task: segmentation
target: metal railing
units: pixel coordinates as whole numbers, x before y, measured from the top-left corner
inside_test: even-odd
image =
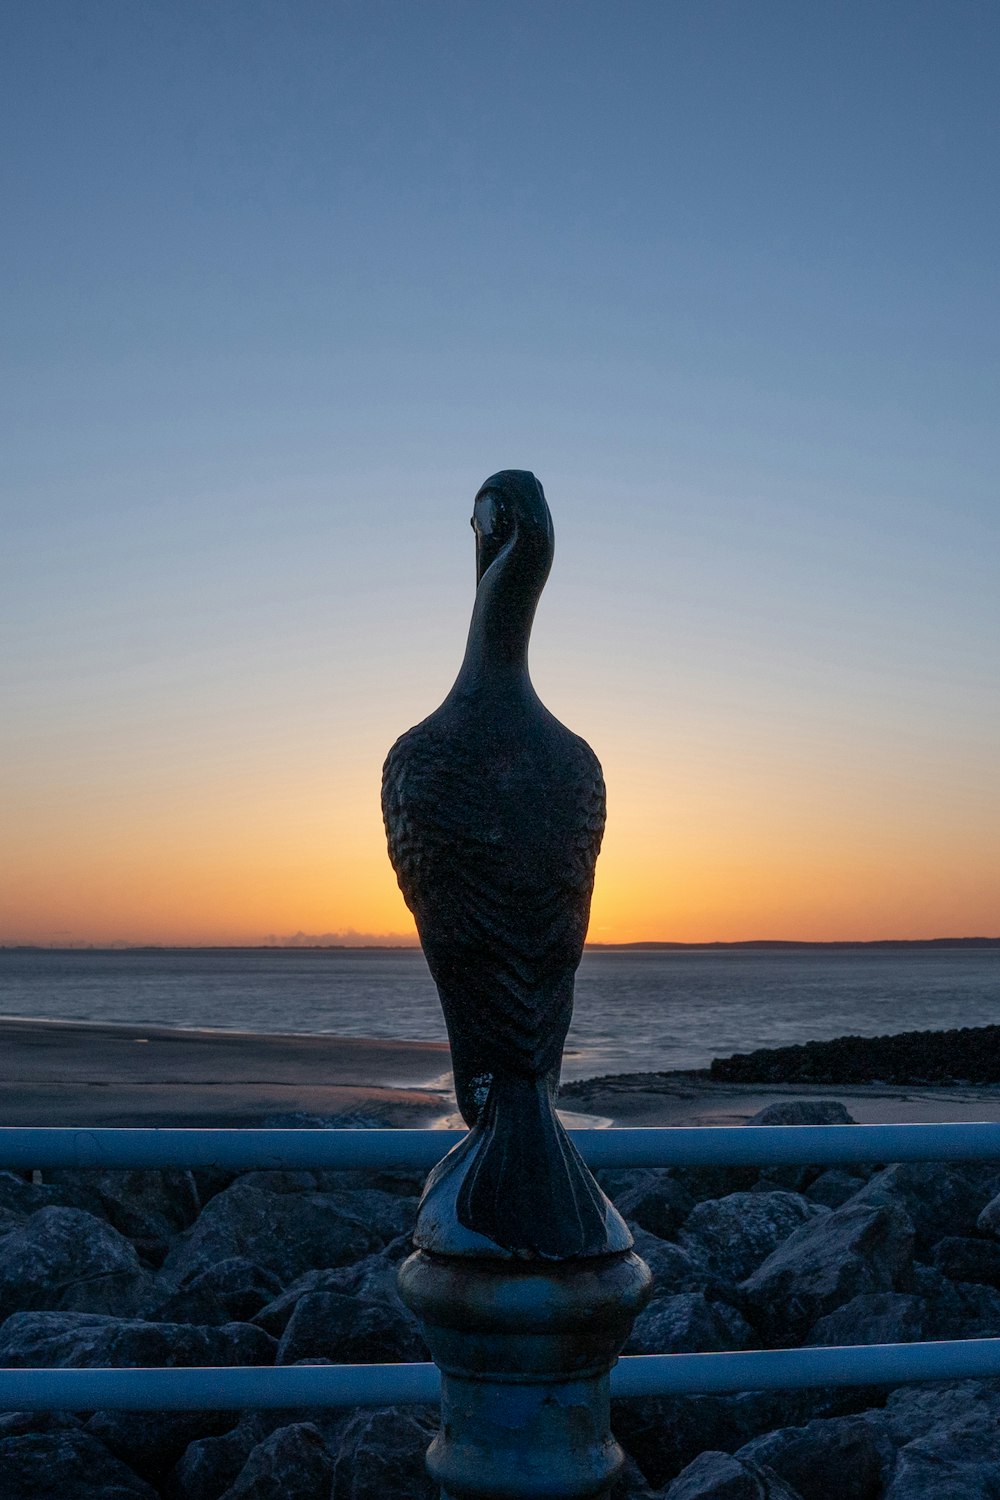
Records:
[[[0,1370],[0,1410],[176,1410],[432,1404],[440,1393],[437,1367],[428,1363],[323,1366],[22,1369]],[[429,1169],[463,1134],[459,1132],[407,1130],[78,1129],[63,1127],[1,1127],[0,1169],[216,1167],[230,1169]],[[690,1127],[570,1131],[590,1167],[835,1165],[956,1160],[1000,1161],[1000,1123],[963,1123],[928,1125],[881,1125]],[[611,1376],[612,1397],[667,1396],[818,1386],[870,1386],[1000,1375],[1000,1337],[916,1343],[622,1357]]]

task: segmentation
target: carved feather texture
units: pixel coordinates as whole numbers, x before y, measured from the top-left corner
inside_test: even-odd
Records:
[[[383,811],[391,859],[442,996],[450,1032],[466,1034],[477,1068],[511,1067],[537,1074],[557,1066],[572,1007],[572,980],[585,940],[596,862],[605,822],[605,790],[599,762],[587,744],[560,724],[540,706],[530,739],[520,744],[499,725],[488,733],[480,722],[462,725],[462,714],[450,705],[399,738],[386,759],[383,781]]]

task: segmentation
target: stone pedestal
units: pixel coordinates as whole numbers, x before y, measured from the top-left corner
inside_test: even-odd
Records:
[[[502,1260],[416,1251],[400,1268],[400,1295],[422,1323],[425,1337],[442,1375],[442,1426],[428,1453],[428,1468],[446,1500],[603,1500],[622,1464],[622,1455],[609,1426],[609,1374],[635,1318],[649,1297],[652,1277],[644,1262],[631,1251],[591,1259],[559,1262]]]

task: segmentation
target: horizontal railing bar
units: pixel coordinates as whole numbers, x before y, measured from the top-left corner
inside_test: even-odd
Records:
[[[0,1411],[70,1410],[233,1410],[305,1407],[378,1406],[437,1403],[440,1398],[440,1376],[436,1365],[428,1363],[327,1366],[136,1368],[0,1369]]]
[[[735,1393],[752,1390],[783,1389],[835,1386],[889,1386],[926,1381],[995,1377],[1000,1374],[1000,1338],[915,1343],[804,1348],[779,1350],[632,1356],[621,1359],[610,1380],[613,1398]]]
[[[0,1127],[0,1168],[106,1167],[111,1168],[216,1167],[238,1170],[404,1168],[427,1171],[465,1135],[462,1131],[139,1128]],[[1000,1161],[1000,1122],[927,1124],[680,1127],[570,1131],[573,1140],[591,1167],[746,1166],[979,1159]]]
[[[178,1368],[0,1369],[0,1410],[227,1410],[335,1406],[380,1406],[436,1403],[440,1395],[440,1375],[433,1363],[336,1366]],[[889,1386],[926,1381],[1000,1376],[1000,1338],[936,1342],[623,1357],[611,1374],[611,1397],[621,1399],[832,1386]]]

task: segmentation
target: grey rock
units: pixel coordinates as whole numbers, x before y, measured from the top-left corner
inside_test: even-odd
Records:
[[[712,1198],[721,1198],[736,1192],[752,1190],[761,1175],[756,1167],[737,1167],[719,1166],[715,1167],[695,1167],[674,1169],[674,1179],[697,1201]]]
[[[83,1430],[83,1423],[75,1413],[55,1411],[28,1411],[0,1413],[0,1442],[4,1439],[36,1432],[50,1432],[60,1430]]]
[[[138,1305],[149,1280],[131,1243],[110,1225],[88,1213],[74,1208],[51,1206],[36,1211],[23,1226],[0,1240],[0,1320],[21,1309],[69,1309],[130,1312]]]
[[[12,1315],[0,1328],[0,1365],[15,1368],[62,1367],[266,1365],[273,1363],[277,1343],[260,1329],[248,1324],[232,1323],[219,1327],[202,1327],[179,1324],[158,1324],[78,1312],[23,1312]]]
[[[86,1424],[87,1433],[102,1443],[107,1450],[150,1483],[157,1485],[175,1464],[192,1441],[223,1431],[235,1423],[235,1415],[230,1412],[133,1412],[108,1410],[94,1413]]]
[[[336,1291],[374,1301],[387,1302],[417,1331],[420,1327],[398,1297],[397,1278],[399,1265],[412,1251],[411,1239],[407,1234],[392,1241],[382,1249],[348,1266],[338,1268],[307,1271],[290,1283],[281,1294],[259,1311],[251,1321],[277,1337],[282,1334],[298,1300],[308,1292]]]
[[[278,1496],[292,1497],[296,1500],[329,1500],[333,1469],[333,1460],[320,1430],[312,1423],[304,1422],[282,1426],[253,1449],[238,1477],[224,1493],[223,1500],[274,1500]]]
[[[801,1500],[801,1496],[787,1484],[773,1471],[746,1460],[717,1451],[706,1451],[699,1455],[669,1486],[665,1493],[665,1500]]]
[[[926,1383],[900,1387],[889,1393],[882,1417],[894,1443],[901,1446],[940,1428],[946,1430],[974,1418],[983,1427],[1000,1420],[1000,1392],[995,1381],[958,1381]]]
[[[344,1430],[334,1469],[333,1496],[341,1500],[437,1500],[437,1491],[425,1471],[425,1454],[437,1427],[437,1416],[420,1408],[387,1408],[378,1410],[357,1412]]]
[[[906,1214],[896,1206],[861,1205],[854,1198],[845,1206],[808,1222],[791,1234],[741,1286],[753,1323],[766,1337],[776,1342],[799,1339],[812,1324],[859,1294],[891,1290],[911,1260],[914,1230]]]
[[[275,1273],[244,1257],[230,1257],[206,1268],[181,1285],[190,1293],[208,1292],[218,1299],[231,1321],[249,1321],[266,1305],[282,1293],[282,1285]]]
[[[716,1302],[708,1302],[702,1293],[682,1293],[656,1299],[639,1314],[625,1348],[628,1354],[646,1354],[721,1351],[746,1348],[752,1340],[753,1332],[737,1310]]]
[[[873,1414],[817,1420],[801,1427],[787,1428],[756,1438],[739,1450],[737,1456],[773,1470],[805,1500],[829,1500],[834,1475],[837,1500],[877,1500],[895,1461],[896,1449],[883,1423],[872,1419]]]
[[[815,1323],[805,1341],[811,1345],[831,1346],[918,1342],[933,1336],[932,1312],[926,1300],[918,1296],[895,1292],[859,1294]]]
[[[914,1439],[899,1451],[893,1476],[885,1492],[885,1500],[995,1500],[1000,1493],[1000,1426],[995,1419],[983,1421],[978,1413],[948,1425],[938,1425],[928,1435]]]
[[[915,1227],[917,1250],[928,1248],[945,1235],[966,1235],[974,1230],[977,1218],[987,1198],[983,1172],[977,1164],[924,1162],[911,1162],[889,1166],[871,1178],[854,1196],[851,1202],[856,1205],[880,1204],[895,1205],[906,1213]]]
[[[747,1126],[793,1125],[847,1125],[856,1123],[842,1102],[830,1099],[791,1098],[786,1100],[777,1101],[761,1109],[745,1122]]]
[[[648,1265],[653,1276],[653,1298],[685,1291],[727,1291],[728,1285],[709,1269],[703,1258],[692,1250],[648,1233],[637,1224],[630,1224],[635,1242],[635,1251]]]
[[[1000,1244],[990,1240],[965,1236],[945,1236],[934,1246],[931,1256],[931,1263],[944,1275],[953,1281],[976,1282],[1000,1289]]]
[[[638,1224],[650,1233],[665,1239],[671,1239],[690,1213],[695,1201],[690,1193],[666,1171],[647,1170],[633,1173],[631,1183],[613,1199],[623,1217]]]
[[[82,1431],[65,1429],[47,1432],[34,1432],[0,1441],[0,1494],[4,1500],[157,1500],[157,1492],[104,1448],[96,1439]]]
[[[984,1234],[1000,1239],[1000,1192],[995,1197],[991,1198],[979,1214],[976,1221],[976,1227]]]
[[[66,1187],[89,1200],[99,1202],[110,1223],[133,1242],[140,1255],[155,1265],[161,1263],[173,1237],[192,1223],[199,1212],[200,1202],[194,1178],[189,1171],[172,1169],[148,1170],[61,1169],[46,1174],[48,1182]]]
[[[744,1280],[794,1231],[810,1220],[829,1211],[797,1194],[780,1191],[744,1192],[701,1202],[691,1212],[680,1235],[680,1243],[725,1281],[736,1283]]]
[[[281,1338],[276,1358],[277,1364],[290,1364],[319,1355],[345,1364],[414,1361],[428,1358],[427,1351],[414,1329],[412,1321],[387,1303],[365,1300],[336,1291],[319,1291],[304,1294],[298,1301]]]
[[[977,1283],[954,1283],[955,1289],[961,1301],[961,1315],[952,1326],[956,1331],[949,1336],[968,1338],[983,1338],[1000,1336],[1000,1290]]]
[[[782,1427],[805,1424],[813,1419],[850,1411],[859,1400],[855,1392],[841,1389],[834,1391],[761,1391],[732,1396],[705,1396],[650,1398],[612,1402],[613,1431],[638,1464],[648,1483],[657,1490],[674,1478],[705,1449],[734,1452],[753,1438]]]
[[[177,1500],[217,1500],[240,1476],[253,1451],[278,1429],[308,1422],[322,1433],[326,1446],[333,1455],[339,1446],[341,1433],[353,1414],[350,1410],[324,1407],[249,1411],[244,1413],[237,1424],[218,1436],[198,1439],[190,1444],[169,1477],[169,1494]],[[313,1360],[306,1363],[327,1363]]]
[[[22,1218],[26,1218],[45,1207],[61,1206],[85,1207],[80,1200],[81,1195],[56,1186],[33,1182],[18,1173],[10,1171],[0,1171],[0,1211]]]
[[[157,1278],[136,1309],[136,1315],[151,1322],[188,1323],[204,1326],[219,1326],[234,1319],[210,1286],[177,1287],[172,1281]]]
[[[237,1257],[248,1259],[274,1273],[284,1285],[309,1268],[340,1266],[357,1260],[382,1244],[383,1236],[363,1219],[357,1217],[354,1206],[357,1195],[273,1190],[242,1178],[217,1195],[205,1206],[193,1227],[175,1241],[164,1263],[164,1272],[179,1281],[190,1278],[222,1260]]]
[[[818,1175],[805,1190],[805,1195],[813,1202],[834,1209],[841,1206],[865,1185],[865,1179],[845,1170],[834,1168],[829,1168]]]

